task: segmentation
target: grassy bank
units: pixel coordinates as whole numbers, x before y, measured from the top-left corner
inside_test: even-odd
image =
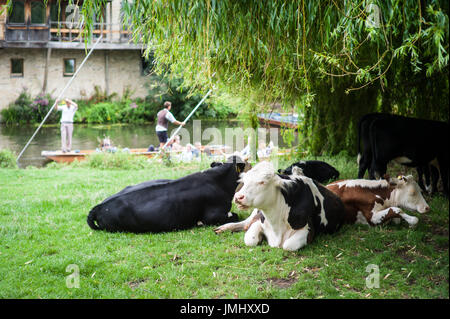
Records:
[[[419,217],[419,225],[413,230],[405,224],[368,228],[362,225],[345,226],[338,234],[318,236],[312,244],[297,252],[288,252],[270,247],[266,244],[251,248],[244,246],[243,233],[214,234],[213,227],[198,227],[190,230],[158,234],[130,234],[93,231],[86,225],[86,216],[93,206],[128,185],[159,178],[176,178],[206,168],[207,163],[167,167],[158,164],[144,169],[97,169],[54,165],[45,169],[0,169],[0,298],[449,298],[448,278],[449,274],[448,232],[449,212],[448,200],[439,196],[427,199],[432,209],[428,215],[411,214]],[[353,178],[357,172],[355,160],[344,157],[325,158],[325,160],[339,169],[343,178]],[[378,265],[380,274],[380,288],[366,288],[366,267],[371,264]],[[79,288],[67,288],[67,282],[74,273],[74,269],[79,269]],[[242,218],[248,213],[240,212]]]

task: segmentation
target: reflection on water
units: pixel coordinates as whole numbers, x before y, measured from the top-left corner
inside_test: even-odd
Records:
[[[156,123],[149,123],[147,124],[87,125],[83,124],[74,124],[73,143],[73,150],[96,149],[99,145],[99,139],[105,135],[110,137],[114,146],[133,148],[146,148],[151,144],[157,146],[159,142],[155,132]],[[193,121],[188,123],[180,132],[182,139],[182,144],[193,143],[201,139],[202,145],[211,144],[226,144],[234,149],[236,148],[236,142],[231,141],[231,145],[227,141],[225,136],[226,128],[236,128],[243,127],[242,123],[238,121],[220,121],[202,120],[201,122],[196,121],[196,128],[194,129]],[[51,125],[42,127],[20,159],[20,166],[24,167],[29,165],[40,166],[44,164],[45,160],[41,155],[41,151],[46,150],[59,150],[61,146],[59,125]],[[0,149],[6,148],[12,150],[18,155],[36,130],[38,126],[6,126],[0,123]],[[279,147],[288,147],[282,140],[279,128],[277,134],[278,142]],[[173,132],[177,127],[173,125],[169,125],[169,132]],[[214,132],[220,132],[221,141],[217,141],[218,137]],[[189,135],[190,141],[183,137]],[[268,132],[266,141],[269,142],[269,134]],[[217,131],[210,129],[216,127]]]

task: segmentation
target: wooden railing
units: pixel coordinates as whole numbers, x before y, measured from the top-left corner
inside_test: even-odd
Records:
[[[94,23],[92,33],[94,40],[102,35],[101,43],[129,43],[131,39],[132,31],[126,30],[121,24],[107,23]],[[49,31],[50,35],[49,41],[68,42],[80,42],[84,41],[82,30],[83,26],[72,24],[69,22],[50,22],[50,27]]]
[[[82,31],[83,25],[76,25],[75,23],[65,22],[55,22],[49,21],[49,23],[40,25],[24,24],[5,24],[5,40],[8,42],[83,42],[85,39]],[[122,44],[129,44],[132,38],[132,32],[122,25],[121,24],[107,23],[93,23],[92,37],[96,39],[102,35],[101,43]]]

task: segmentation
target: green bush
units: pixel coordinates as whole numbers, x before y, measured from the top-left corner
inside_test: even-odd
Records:
[[[141,124],[145,122],[150,122],[155,120],[155,117],[158,110],[157,106],[153,105],[145,100],[141,99],[137,99],[137,100],[129,102],[123,105],[120,113],[121,123],[137,123]]]
[[[224,119],[236,116],[238,112],[236,108],[231,106],[232,104],[219,100],[215,100],[213,101],[212,101],[208,108],[209,109],[205,111],[205,116],[208,117],[219,119]]]
[[[74,123],[99,123],[103,124],[116,123],[142,123],[155,121],[157,112],[162,109],[164,100],[171,101],[173,106],[172,111],[175,117],[181,121],[190,113],[199,102],[203,96],[199,94],[189,96],[189,90],[185,90],[180,87],[182,80],[153,77],[151,81],[158,84],[151,86],[145,99],[131,99],[132,92],[128,89],[124,90],[122,99],[112,99],[118,97],[116,93],[108,95],[96,85],[95,92],[90,98],[83,100],[77,100],[78,109],[74,117]],[[54,101],[50,95],[40,94],[33,98],[25,88],[17,99],[0,113],[3,121],[7,124],[25,124],[40,123],[53,105]],[[209,99],[200,106],[194,116],[198,118],[207,118],[224,119],[237,114],[237,110],[233,103],[226,99]],[[61,116],[60,112],[53,111],[45,123],[57,123]]]
[[[156,76],[153,76],[153,81],[158,83],[161,85],[153,86],[148,85],[148,94],[146,98],[157,112],[163,107],[164,100],[172,102],[172,107],[171,111],[178,120],[182,120],[187,117],[203,97],[203,94],[195,94],[191,95],[189,88],[182,88],[183,79]],[[198,109],[194,114],[194,118],[207,118],[224,119],[232,116],[236,116],[237,112],[232,105],[235,105],[224,99],[214,99],[208,98]]]
[[[7,124],[25,124],[40,123],[49,111],[52,106],[54,101],[49,94],[39,94],[33,98],[25,88],[20,94],[18,98],[6,108],[1,111],[2,120]],[[49,123],[56,123],[59,118],[57,112],[52,112],[46,122]]]
[[[86,121],[89,123],[116,123],[120,121],[119,114],[119,105],[115,103],[111,102],[104,102],[92,105],[87,109],[86,116]]]
[[[111,102],[114,97],[117,97],[117,93],[115,93],[115,92],[109,95],[105,92],[107,91],[102,91],[100,86],[96,85],[95,87],[94,85],[94,92],[92,96],[88,99],[88,102],[92,104],[97,104],[103,102]]]
[[[13,105],[11,105],[6,108],[2,109],[0,112],[2,120],[2,121],[8,125],[19,123],[20,123],[20,115],[17,109],[16,110],[17,106]]]
[[[17,168],[16,157],[16,155],[11,151],[7,149],[4,149],[0,150],[0,168]]]

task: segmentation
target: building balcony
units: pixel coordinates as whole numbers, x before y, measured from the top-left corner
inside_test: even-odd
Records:
[[[94,23],[91,37],[87,45],[83,32],[83,25],[75,23],[62,21],[54,22],[49,20],[48,24],[22,24],[6,23],[4,26],[4,40],[0,42],[0,47],[9,48],[46,48],[69,49],[82,49],[89,48],[93,45],[101,35],[102,37],[96,49],[129,50],[141,49],[143,45],[135,44],[132,40],[132,31],[125,29],[123,25],[116,23]]]

